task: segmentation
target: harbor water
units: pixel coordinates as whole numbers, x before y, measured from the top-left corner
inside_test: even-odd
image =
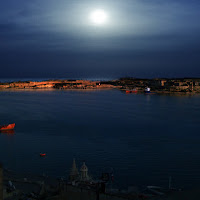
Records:
[[[150,95],[140,94],[126,94],[118,90],[96,91],[74,91],[56,90],[48,91],[36,90],[28,91],[21,90],[17,91],[0,91],[0,124],[16,123],[15,133],[0,133],[0,159],[6,168],[19,172],[23,172],[35,174],[46,174],[52,176],[68,176],[72,163],[74,157],[79,168],[84,160],[93,178],[98,178],[102,172],[114,173],[114,183],[116,187],[126,187],[132,185],[140,186],[151,185],[168,186],[168,180],[171,175],[172,179],[172,186],[181,188],[186,187],[194,187],[200,185],[200,95],[188,96]],[[46,157],[42,158],[38,155],[41,153],[46,153]]]

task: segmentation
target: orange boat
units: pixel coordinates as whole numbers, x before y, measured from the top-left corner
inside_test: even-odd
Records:
[[[12,124],[6,125],[4,125],[0,126],[0,131],[3,130],[10,130],[14,129],[15,125],[15,123]]]
[[[126,94],[135,93],[137,93],[137,90],[126,90]]]

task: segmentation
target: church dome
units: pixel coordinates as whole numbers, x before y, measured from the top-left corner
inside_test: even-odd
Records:
[[[80,169],[81,172],[85,172],[88,171],[88,167],[85,165],[85,161]]]

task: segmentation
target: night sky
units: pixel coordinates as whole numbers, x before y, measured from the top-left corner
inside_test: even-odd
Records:
[[[200,0],[194,0],[91,0],[5,0],[0,2],[0,78],[91,78],[89,79],[114,78],[128,76],[141,78],[164,77],[200,77]],[[105,24],[98,25],[91,22],[90,14],[98,9],[105,11],[107,18]]]

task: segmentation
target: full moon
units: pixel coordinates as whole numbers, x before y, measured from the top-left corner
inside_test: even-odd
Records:
[[[90,19],[93,24],[96,25],[102,25],[106,23],[107,21],[107,15],[105,11],[103,10],[99,10],[101,9],[93,11],[90,15]]]

